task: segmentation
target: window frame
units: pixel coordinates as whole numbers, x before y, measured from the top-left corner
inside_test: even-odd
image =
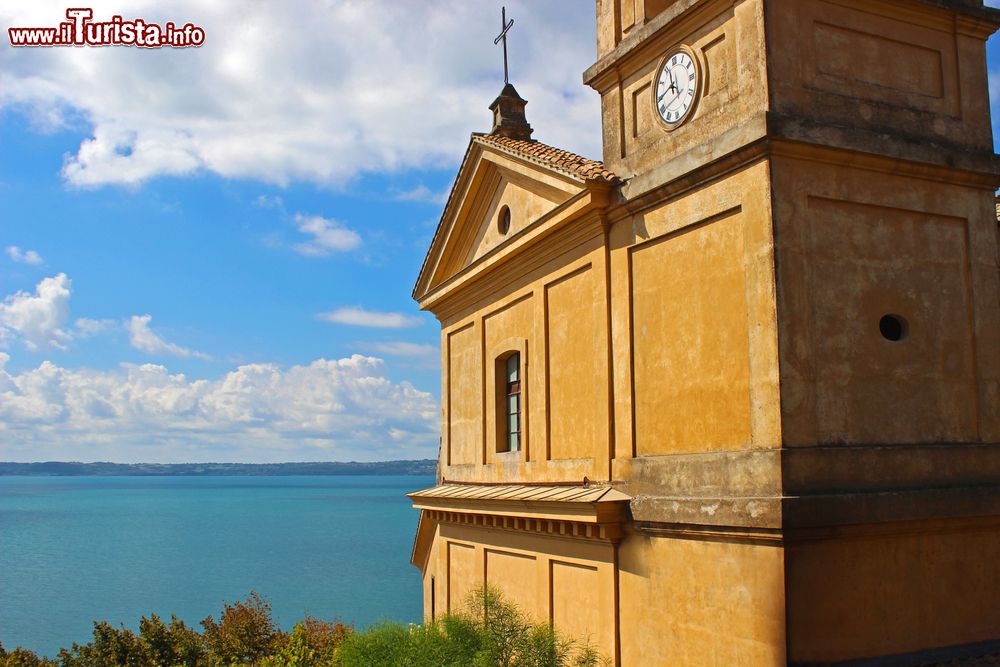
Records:
[[[493,435],[484,462],[488,463],[497,456],[505,459],[516,457],[528,460],[529,427],[528,422],[527,341],[518,337],[506,340],[492,348],[490,356],[493,360],[494,375],[490,384],[493,409],[490,418]],[[508,361],[516,355],[518,360],[517,373],[517,449],[511,448],[510,436],[511,414],[508,401]]]
[[[501,401],[502,409],[497,416],[499,424],[503,437],[498,440],[497,447],[497,453],[521,452],[523,424],[522,403],[521,356],[519,352],[512,352],[505,357],[503,365],[504,371],[502,379],[498,378],[497,386],[498,392],[502,396]],[[504,392],[499,392],[502,387]],[[505,418],[500,419],[501,415]]]

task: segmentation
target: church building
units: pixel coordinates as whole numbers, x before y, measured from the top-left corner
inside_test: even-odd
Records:
[[[582,77],[602,98],[603,162],[544,145],[526,118],[526,102],[509,83],[492,104],[493,130],[472,136],[412,295],[442,326],[442,435],[437,486],[410,495],[421,514],[411,561],[422,571],[426,618],[462,609],[469,591],[488,582],[535,618],[596,646],[617,667],[757,667],[841,665],[927,665],[1000,652],[1000,246],[994,193],[1000,183],[991,130],[985,41],[1000,25],[1000,13],[977,0],[597,0],[597,60]],[[565,11],[592,11],[586,2],[566,2]]]

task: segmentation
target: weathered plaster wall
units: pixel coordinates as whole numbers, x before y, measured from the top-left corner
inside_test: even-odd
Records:
[[[770,218],[770,177],[766,160],[615,223],[610,236],[611,245],[616,409],[616,457],[613,477],[624,481],[629,495],[660,495],[666,490],[656,469],[669,465],[676,474],[677,455],[733,452],[779,447],[780,441],[773,245]],[[754,475],[759,496],[774,488],[773,473]],[[714,480],[702,480],[717,494],[726,473],[719,457]],[[676,492],[687,485],[689,494],[699,495],[704,491],[680,478],[673,485]],[[632,456],[642,460],[641,466],[632,465]]]
[[[442,448],[445,463],[449,466],[456,465],[475,465],[481,462],[482,452],[482,401],[477,392],[461,391],[468,386],[481,386],[483,374],[482,353],[480,344],[481,334],[476,322],[470,322],[443,333],[442,346],[446,354],[446,373],[445,409],[447,447]]]
[[[783,433],[787,446],[827,443],[915,443],[1000,441],[997,382],[1000,377],[1000,320],[997,272],[997,224],[989,215],[992,206],[990,193],[949,183],[887,173],[874,163],[868,168],[802,158],[774,158],[775,226],[778,248]],[[909,330],[905,339],[894,343],[881,336],[878,321],[887,314],[903,317]]]
[[[587,640],[609,658],[615,656],[616,584],[614,570],[615,548],[610,543],[568,539],[550,536],[530,535],[463,525],[443,524],[438,528],[431,552],[430,563],[424,574],[425,587],[433,574],[437,587],[438,613],[465,611],[469,592],[488,582],[539,622],[551,622],[567,636]],[[425,596],[425,615],[429,615],[428,596]]]
[[[756,667],[777,667],[785,665],[785,619],[783,591],[784,566],[782,548],[773,545],[750,544],[724,538],[713,540],[632,534],[620,545],[620,585],[622,641],[622,666],[668,665],[672,667],[690,667],[752,665]]]
[[[609,462],[609,373],[608,348],[608,306],[606,298],[606,264],[601,229],[592,222],[579,225],[591,229],[586,239],[576,237],[565,253],[510,282],[491,284],[481,299],[454,316],[454,323],[445,323],[441,341],[445,348],[444,385],[444,430],[442,442],[443,473],[446,479],[472,481],[578,481],[584,478],[607,479]],[[497,430],[496,359],[508,351],[520,351],[522,366],[522,451],[497,453]]]
[[[751,441],[749,347],[745,268],[745,218],[736,210],[631,248],[636,454],[642,456],[749,447]]]
[[[607,314],[600,299],[593,298],[604,289],[604,278],[590,265],[545,286],[546,350],[542,351],[547,380],[548,426],[547,457],[553,460],[569,460],[583,458],[606,461],[608,456],[607,431],[606,421],[592,416],[608,413],[608,398],[606,370],[592,358],[601,354],[601,345],[607,346]]]
[[[968,158],[992,154],[992,143],[984,40],[992,29],[968,16],[957,15],[942,8],[877,0],[769,0],[766,6],[772,122],[774,129],[793,138],[880,154],[906,156],[929,162],[945,162],[945,150],[958,149]]]
[[[678,0],[636,29],[620,46],[629,50],[612,65],[601,60],[584,75],[587,82],[601,93],[604,139],[604,162],[617,174],[635,178],[624,189],[630,197],[685,174],[714,157],[719,157],[766,134],[764,114],[768,98],[766,60],[760,56],[764,49],[764,13],[762,0],[695,2],[691,0]],[[703,75],[703,93],[691,121],[672,132],[665,132],[655,115],[652,99],[652,77],[662,58],[676,44],[686,44],[696,52]],[[599,2],[599,25],[614,24],[612,3]],[[682,20],[671,20],[690,9]]]
[[[823,663],[865,656],[878,656],[913,652],[931,648],[996,639],[1000,631],[1000,605],[995,604],[1000,582],[1000,526],[995,519],[934,522],[847,528],[789,544],[786,553],[789,659],[804,663]]]

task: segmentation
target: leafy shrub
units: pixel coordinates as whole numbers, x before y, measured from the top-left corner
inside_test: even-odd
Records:
[[[466,605],[466,613],[479,619],[478,628],[483,638],[483,644],[473,663],[474,667],[598,667],[602,662],[598,653],[593,647],[562,638],[549,624],[532,622],[517,606],[503,599],[502,595],[492,587],[486,586],[474,590],[470,595]]]
[[[356,633],[345,640],[338,653],[336,665],[342,667],[467,667],[473,664],[480,645],[480,638],[475,628],[465,620],[457,618],[449,618],[437,623],[407,627],[397,623],[382,623],[364,632]]]
[[[306,639],[304,628],[297,624],[293,631],[271,656],[266,657],[261,663],[264,667],[308,667],[317,664],[315,651],[311,649]]]
[[[57,660],[48,660],[22,648],[7,653],[0,643],[0,667],[231,667],[243,664],[258,667],[597,667],[603,663],[594,648],[562,639],[548,624],[535,622],[489,587],[473,592],[463,613],[447,615],[433,623],[406,626],[386,621],[360,633],[342,623],[306,618],[289,633],[282,632],[272,620],[270,604],[254,592],[245,600],[226,605],[216,621],[211,615],[201,622],[202,634],[174,616],[167,623],[155,615],[141,618],[138,633],[103,622],[95,622],[92,642],[61,650]]]
[[[548,624],[534,623],[515,605],[506,601],[492,588],[486,587],[474,591],[470,596],[464,613],[445,616],[436,622],[407,628],[397,623],[384,623],[346,638],[337,655],[336,667],[597,667],[602,663],[596,650],[589,646],[562,639]]]
[[[197,631],[189,627],[183,621],[172,616],[169,624],[165,623],[155,614],[148,618],[143,617],[140,622],[140,636],[151,665],[167,667],[199,667],[207,663],[206,651],[201,637]]]
[[[271,606],[258,594],[252,592],[246,600],[224,605],[218,620],[210,616],[201,622],[204,632],[200,633],[172,615],[168,624],[155,614],[140,620],[138,634],[124,627],[115,628],[106,622],[95,622],[91,642],[81,645],[74,643],[71,648],[61,650],[56,660],[40,659],[35,653],[20,648],[7,653],[0,643],[0,667],[229,667],[233,665],[258,665],[262,667],[316,667],[335,664],[335,653],[342,640],[353,632],[353,628],[337,622],[329,622],[309,617],[295,626],[291,634],[282,633],[271,618]]]
[[[57,664],[53,661],[41,658],[31,651],[20,647],[16,647],[13,652],[8,653],[0,642],[0,667],[53,667]]]
[[[297,631],[301,628],[302,636],[306,644],[313,653],[317,664],[324,665],[333,664],[336,650],[343,642],[349,636],[354,632],[354,628],[339,622],[330,622],[311,617],[307,617],[295,627]]]
[[[70,650],[63,649],[59,655],[59,664],[65,667],[146,667],[152,663],[138,635],[123,627],[116,628],[103,621],[94,623],[93,641],[85,645],[73,644]]]
[[[217,665],[242,664],[256,664],[272,654],[285,637],[271,617],[271,605],[254,591],[247,600],[225,605],[217,623],[211,615],[200,622],[203,628],[203,640],[210,656],[210,662]]]
[[[201,667],[209,664],[201,636],[182,621],[172,616],[169,625],[154,614],[149,617],[142,617],[138,635],[124,627],[116,628],[105,622],[95,622],[92,641],[83,645],[74,643],[71,648],[60,650],[58,661],[50,663],[66,667]],[[0,667],[8,667],[1,662]]]

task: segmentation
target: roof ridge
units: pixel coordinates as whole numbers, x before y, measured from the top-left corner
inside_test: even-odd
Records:
[[[527,160],[584,180],[601,180],[611,183],[621,183],[622,179],[608,169],[602,161],[591,159],[573,152],[546,144],[534,139],[528,140],[514,139],[497,135],[474,133],[472,139],[477,142],[512,153]]]

